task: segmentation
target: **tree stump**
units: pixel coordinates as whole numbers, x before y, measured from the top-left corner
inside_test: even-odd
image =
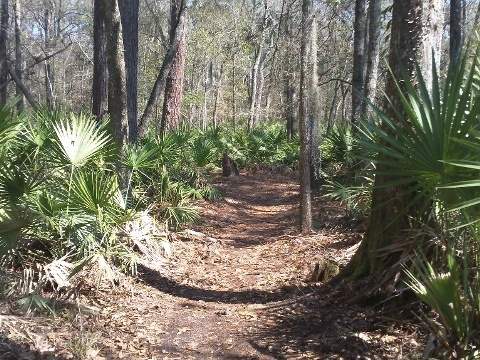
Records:
[[[222,166],[222,175],[226,177],[233,175],[234,176],[238,176],[239,174],[238,168],[236,162],[230,157],[229,157],[227,153],[223,153]]]

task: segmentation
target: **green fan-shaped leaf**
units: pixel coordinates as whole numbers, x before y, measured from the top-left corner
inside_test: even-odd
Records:
[[[77,116],[72,114],[69,119],[58,124],[54,124],[54,128],[58,141],[61,158],[69,165],[77,167],[83,165],[100,154],[107,150],[110,140],[110,136],[100,128],[98,124],[94,119],[85,117],[84,115]]]

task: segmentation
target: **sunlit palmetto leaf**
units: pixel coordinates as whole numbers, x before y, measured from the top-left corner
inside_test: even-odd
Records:
[[[420,261],[415,266],[417,276],[405,268],[405,272],[410,280],[407,284],[417,295],[423,301],[439,314],[446,329],[451,338],[464,344],[468,343],[470,337],[473,329],[474,309],[466,302],[466,298],[460,289],[462,288],[456,263],[451,259],[452,263],[448,271],[444,272],[435,271],[432,265],[427,261],[425,257],[419,256]]]
[[[405,185],[405,192],[416,194],[409,206],[417,206],[419,202],[437,200],[444,206],[450,200],[439,187],[453,182],[465,180],[466,173],[452,164],[450,160],[468,158],[472,152],[455,139],[465,139],[469,137],[470,132],[478,126],[477,116],[480,112],[480,97],[474,95],[474,64],[468,70],[466,60],[460,61],[458,67],[449,71],[443,87],[439,86],[439,77],[437,69],[433,68],[433,87],[429,91],[421,73],[417,67],[417,85],[407,77],[404,81],[407,91],[404,95],[398,86],[406,117],[397,112],[397,116],[393,119],[377,108],[375,109],[380,123],[363,121],[359,131],[363,136],[358,140],[361,148],[365,149],[364,158],[382,166],[376,168],[373,172],[384,176],[385,182],[379,186],[394,186]]]
[[[110,136],[100,128],[97,122],[92,118],[88,118],[83,115],[76,116],[72,114],[69,119],[58,124],[54,124],[54,129],[58,139],[60,152],[62,158],[68,165],[75,166],[80,166],[86,163],[90,160],[98,156],[105,151],[110,140]]]

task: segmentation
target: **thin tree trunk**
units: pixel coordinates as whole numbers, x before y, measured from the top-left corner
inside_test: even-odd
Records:
[[[8,82],[7,57],[7,40],[8,34],[9,12],[9,4],[8,0],[1,0],[1,7],[0,30],[0,107],[6,106],[8,95],[8,90],[7,86]]]
[[[207,119],[207,110],[208,90],[208,82],[207,78],[208,78],[207,74],[204,74],[203,89],[203,99],[202,110],[201,125],[201,129],[204,130],[206,129]]]
[[[250,106],[250,115],[248,123],[248,131],[252,130],[257,120],[256,105],[257,98],[259,69],[261,65],[261,59],[263,48],[262,49],[263,44],[261,42],[257,51],[255,58],[254,64],[251,71],[249,98]]]
[[[249,100],[250,104],[250,115],[248,123],[248,131],[251,131],[258,121],[259,114],[258,111],[261,105],[261,95],[263,83],[263,69],[267,54],[265,33],[267,26],[267,14],[268,4],[264,0],[263,9],[263,13],[261,25],[261,30],[258,36],[258,42],[255,49],[255,56],[250,76]],[[256,0],[253,1],[252,19],[251,28],[252,33],[255,33],[257,25],[255,21],[255,11],[257,4]]]
[[[121,18],[123,39],[126,84],[126,98],[128,125],[128,142],[136,142],[138,134],[137,115],[137,89],[138,51],[138,27],[139,5],[139,0],[118,0]]]
[[[169,74],[166,79],[165,92],[160,130],[163,134],[165,130],[177,128],[181,118],[181,109],[183,93],[183,87],[185,66],[186,48],[186,23],[183,18],[185,17],[184,4],[184,0],[171,0],[171,17],[170,40],[170,44],[174,44],[176,37],[176,32],[180,32],[178,45]]]
[[[107,34],[108,70],[109,75],[108,86],[108,111],[110,115],[110,123],[111,133],[114,140],[118,147],[122,148],[128,141],[128,122],[126,108],[127,108],[126,101],[124,56],[122,37],[121,20],[118,5],[116,0],[104,0],[105,12],[105,27]]]
[[[364,68],[365,60],[364,60],[366,28],[366,0],[356,0],[355,5],[354,39],[353,69],[352,72],[352,113],[351,122],[356,123],[358,122],[362,113],[364,78]]]
[[[233,52],[232,59],[232,123],[234,131],[236,130],[236,114],[237,110],[236,97],[236,56],[235,52]]]
[[[254,119],[253,117],[252,127],[256,126],[260,120],[263,94],[264,85],[265,81],[264,70],[264,60],[263,60],[259,69],[258,74],[258,88],[255,102]]]
[[[45,89],[45,94],[47,107],[55,108],[55,103],[54,76],[51,64],[51,60],[50,58],[44,61]],[[44,44],[46,55],[50,54],[51,50],[51,32],[50,15],[51,17],[50,8],[50,4],[47,0],[44,3],[45,8],[44,11]]]
[[[23,83],[22,75],[23,73],[23,62],[21,45],[21,5],[20,0],[15,0],[14,7],[14,25],[15,47],[15,72],[19,80],[18,83]],[[17,106],[17,110],[19,113],[23,112],[25,105],[23,92],[18,84],[16,87],[16,95],[18,99]]]
[[[333,99],[332,100],[328,117],[327,130],[327,134],[329,134],[333,126],[335,114],[336,114],[335,109],[338,105],[337,102],[339,86],[339,82],[337,80],[335,83]]]
[[[300,229],[302,233],[308,233],[312,231],[311,191],[311,151],[312,146],[311,141],[311,128],[308,123],[308,68],[308,61],[307,52],[308,43],[310,39],[309,34],[309,29],[311,21],[311,7],[310,0],[303,0],[302,5],[302,30],[300,55],[301,61],[299,107],[300,139]]]
[[[369,9],[368,8],[369,21],[367,61],[365,80],[364,97],[369,100],[372,104],[375,104],[377,84],[380,49],[381,23],[381,0],[370,0]],[[365,115],[369,114],[370,107],[368,107],[363,100],[364,105],[362,105],[362,111]]]
[[[220,97],[222,82],[223,66],[223,62],[220,66],[220,72],[219,76],[215,81],[215,94],[213,110],[212,119],[212,123],[215,128],[218,126],[218,109],[219,105]]]
[[[310,127],[311,145],[311,156],[310,163],[311,171],[310,175],[311,187],[318,189],[320,185],[320,177],[321,163],[319,147],[320,145],[320,124],[319,119],[321,112],[321,101],[319,89],[318,68],[317,22],[316,18],[312,13],[312,18],[309,31],[308,73],[308,123]]]
[[[284,85],[285,101],[286,101],[285,108],[285,115],[287,123],[287,137],[291,141],[297,132],[296,125],[297,127],[297,119],[296,115],[297,111],[296,102],[296,86],[293,71],[287,71],[284,81]]]
[[[298,66],[296,62],[296,56],[294,46],[296,42],[292,29],[294,27],[293,22],[290,16],[290,8],[286,14],[285,21],[286,50],[283,81],[284,89],[284,94],[286,103],[284,107],[286,121],[287,135],[289,141],[293,139],[297,132],[297,117],[298,113],[297,92],[297,86],[296,75],[298,70]]]
[[[38,105],[30,91],[25,87],[21,80],[17,75],[15,71],[9,67],[7,63],[6,67],[8,72],[12,78],[16,85],[22,92],[25,96],[25,97],[30,104],[33,109],[36,110],[38,109]]]
[[[108,113],[108,65],[107,42],[107,37],[105,25],[105,12],[103,0],[95,0],[93,6],[94,6],[93,25],[93,44],[94,48],[93,57],[93,75],[92,98],[92,114],[95,115],[99,122],[103,122]]]

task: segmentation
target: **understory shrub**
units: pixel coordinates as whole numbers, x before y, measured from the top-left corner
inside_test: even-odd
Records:
[[[346,206],[347,216],[352,217],[364,217],[370,206],[370,197],[373,184],[373,177],[367,172],[372,166],[371,161],[364,161],[360,158],[361,154],[354,131],[354,127],[349,123],[337,123],[332,128],[323,138],[320,148],[322,163],[322,191],[330,198],[338,201]]]
[[[450,69],[444,83],[440,83],[437,68],[433,67],[433,86],[429,90],[420,71],[417,67],[415,82],[406,73],[403,80],[406,89],[406,93],[397,85],[403,108],[393,119],[379,109],[374,109],[380,121],[362,122],[358,139],[359,146],[364,149],[363,158],[374,163],[371,173],[383,177],[382,187],[402,187],[407,201],[404,211],[410,215],[410,235],[384,251],[403,252],[402,259],[407,277],[406,283],[438,316],[419,314],[439,346],[428,350],[427,358],[478,358],[479,352],[480,297],[479,293],[480,193],[479,170],[480,140],[478,136],[480,109],[480,94],[477,89],[480,80],[477,76],[477,54],[471,64],[466,54],[457,67]]]
[[[42,296],[45,288],[57,295],[61,288],[71,286],[72,277],[87,266],[96,268],[95,276],[115,281],[117,269],[131,273],[136,273],[138,250],[151,259],[155,258],[155,247],[169,252],[167,229],[195,219],[199,214],[187,202],[192,197],[190,191],[181,181],[177,181],[169,172],[175,172],[175,156],[182,154],[175,141],[180,135],[176,134],[165,141],[145,141],[141,144],[128,146],[124,154],[119,154],[107,132],[107,126],[84,114],[67,114],[61,111],[44,110],[35,114],[16,116],[11,106],[0,110],[0,260],[3,269],[12,269],[17,274],[22,270],[24,275],[1,283],[9,295],[20,294],[19,303],[24,310],[46,310],[51,304]],[[148,191],[155,191],[159,196],[149,196]]]

